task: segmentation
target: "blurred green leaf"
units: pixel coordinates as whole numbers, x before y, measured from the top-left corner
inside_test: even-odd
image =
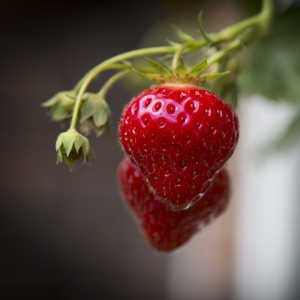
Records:
[[[189,42],[194,41],[194,38],[190,35],[185,32],[181,29],[175,26],[174,27],[176,34],[180,41],[185,42]]]
[[[282,101],[300,102],[300,36],[298,28],[300,28],[300,8],[291,8],[281,16],[275,18],[273,30],[269,36],[257,44],[246,59],[245,65],[245,69],[239,80],[241,90],[249,94],[261,94],[266,97],[273,100]]]
[[[215,73],[207,74],[202,75],[201,78],[204,80],[214,80],[222,78],[225,76],[229,75],[230,73],[230,71],[226,71],[224,72],[219,72]]]
[[[145,58],[145,61],[155,70],[159,73],[163,74],[167,74],[167,75],[171,74],[171,72],[166,66],[159,62],[149,58]]]
[[[188,73],[189,69],[182,56],[181,55],[178,59],[177,66],[175,72],[177,74],[179,74],[184,75]]]
[[[208,64],[207,65],[207,60],[204,60],[194,66],[192,67],[190,71],[191,75],[197,75],[203,71],[207,66]]]

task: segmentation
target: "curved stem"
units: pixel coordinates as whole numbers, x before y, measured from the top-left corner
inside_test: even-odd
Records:
[[[208,35],[204,29],[202,17],[203,15],[201,11],[198,15],[198,20],[199,30],[201,34],[206,41],[210,43],[214,42],[213,41],[209,35]]]
[[[254,26],[258,26],[261,28],[260,32],[261,34],[265,34],[271,24],[274,6],[274,0],[263,0],[262,9],[260,13],[254,16],[240,22],[234,25],[228,27],[223,30],[218,34],[217,33],[218,39],[219,41],[224,42],[222,41],[227,41],[236,37],[245,30],[249,28]]]
[[[129,59],[141,56],[163,53],[171,52],[171,53],[175,51],[174,47],[170,46],[168,47],[158,47],[146,48],[135,50],[120,54],[109,59],[101,63],[95,67],[89,72],[87,74],[83,80],[77,95],[70,125],[70,128],[76,128],[77,120],[78,122],[78,117],[83,95],[92,80],[96,77],[102,72],[109,69],[115,63]]]
[[[100,95],[104,98],[109,90],[118,80],[122,78],[126,75],[132,71],[129,70],[125,70],[121,71],[112,76],[111,78],[107,80],[98,93]]]
[[[226,58],[231,54],[236,51],[241,47],[243,46],[243,43],[239,40],[235,40],[229,44],[228,47],[225,48],[217,52],[207,60],[207,67]]]
[[[78,92],[83,82],[87,76],[90,72],[89,72],[83,76],[73,89],[74,91]],[[124,64],[114,64],[109,67],[109,70],[113,70],[115,69],[117,70],[124,69]]]
[[[195,51],[209,44],[210,42],[204,39],[196,40],[182,44],[178,52],[178,46],[168,46],[145,48],[131,51],[117,55],[103,62],[96,66],[89,72],[83,78],[76,86],[78,93],[76,99],[71,121],[70,128],[75,128],[77,122],[83,95],[90,83],[103,71],[114,68],[114,64],[130,59],[143,56],[160,54],[165,53],[175,53],[173,61],[173,67],[176,67],[181,53],[188,51]],[[258,27],[259,34],[264,34],[269,27],[271,22],[273,11],[273,0],[263,0],[263,6],[261,12],[255,16],[228,27],[217,34],[211,35],[211,43],[229,42],[235,39],[239,34],[252,27]],[[241,40],[234,41],[223,51],[219,52],[209,60],[209,64],[212,64],[238,49],[242,46]]]

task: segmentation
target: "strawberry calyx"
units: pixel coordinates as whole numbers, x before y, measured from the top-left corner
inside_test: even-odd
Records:
[[[89,158],[90,154],[90,145],[88,139],[76,130],[71,128],[64,132],[60,133],[58,137],[56,142],[57,158],[57,163],[65,162],[71,168],[75,161],[82,161],[86,162]]]

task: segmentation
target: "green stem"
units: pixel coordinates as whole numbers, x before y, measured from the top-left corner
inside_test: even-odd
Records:
[[[167,47],[158,47],[146,48],[135,50],[120,54],[109,59],[101,63],[95,67],[87,74],[82,82],[76,98],[70,126],[70,128],[76,128],[76,126],[78,119],[80,108],[82,101],[82,97],[85,92],[87,88],[94,78],[95,78],[102,72],[106,70],[110,69],[111,65],[112,65],[121,61],[127,60],[131,58],[162,53],[171,53],[176,51],[173,46],[169,46]]]
[[[70,128],[75,129],[77,123],[83,95],[91,82],[102,72],[109,69],[113,69],[115,64],[130,59],[145,56],[167,53],[176,53],[174,60],[174,65],[177,65],[178,59],[181,53],[188,51],[195,51],[209,44],[210,42],[204,39],[203,39],[185,43],[181,45],[181,51],[178,51],[178,45],[165,46],[159,47],[145,48],[131,51],[117,55],[105,61],[94,67],[91,71],[87,73],[81,81],[77,84],[75,89],[78,89],[78,93],[76,99],[71,121]],[[271,22],[273,10],[273,0],[263,0],[263,6],[261,12],[257,15],[226,28],[219,33],[209,36],[213,43],[230,42],[246,30],[252,27],[258,27],[257,31],[261,34],[264,34],[269,27]],[[210,65],[220,60],[234,51],[240,48],[242,44],[240,40],[232,42],[227,48],[217,53],[209,61]]]
[[[228,47],[224,48],[224,49],[217,52],[207,60],[207,67],[211,66],[211,65],[221,61],[222,60],[226,58],[234,52],[241,48],[243,45],[244,44],[240,41],[242,40],[235,40],[229,44]]]
[[[236,37],[245,30],[256,26],[260,27],[260,32],[261,34],[265,34],[269,28],[270,24],[271,24],[274,6],[274,0],[263,0],[262,9],[260,13],[255,16],[252,17],[242,21],[232,26],[230,26],[221,31],[217,36],[217,40],[221,42],[230,40]]]
[[[98,93],[100,95],[104,98],[109,90],[118,80],[122,78],[129,73],[130,73],[130,70],[125,70],[121,71],[112,76],[111,78],[107,80]]]
[[[198,15],[198,20],[199,30],[204,39],[209,43],[212,43],[213,41],[209,35],[208,35],[204,29],[202,17],[203,15],[201,11]]]
[[[73,89],[74,91],[78,92],[83,82],[87,76],[90,72],[89,72],[84,76],[83,76]],[[114,70],[114,69],[118,70],[120,69],[124,69],[124,64],[114,64],[109,67],[109,70]]]

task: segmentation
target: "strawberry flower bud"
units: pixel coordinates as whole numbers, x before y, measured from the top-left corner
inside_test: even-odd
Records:
[[[50,115],[52,120],[55,121],[63,121],[68,120],[71,118],[75,100],[76,95],[74,91],[63,91],[58,93],[51,98],[47,101],[42,104],[43,107],[50,109]]]
[[[97,136],[101,135],[104,131],[110,120],[110,115],[111,115],[109,107],[107,103],[101,94],[86,93],[84,97],[84,101],[82,104],[80,111],[80,115],[81,131],[85,134],[89,134],[93,130]]]
[[[68,166],[72,166],[75,161],[82,161],[86,162],[88,160],[90,153],[90,147],[88,139],[81,134],[76,130],[71,128],[65,132],[61,133],[58,137],[56,143],[57,159],[57,163],[65,162]]]

